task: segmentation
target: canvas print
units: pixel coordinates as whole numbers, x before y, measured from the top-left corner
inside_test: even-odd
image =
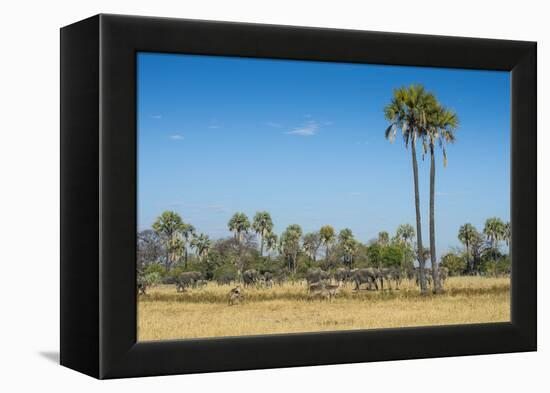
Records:
[[[136,246],[137,334],[141,341],[503,322],[510,320],[510,77],[509,72],[157,53],[137,53],[137,210]]]

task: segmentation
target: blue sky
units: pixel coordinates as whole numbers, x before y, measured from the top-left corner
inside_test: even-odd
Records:
[[[509,221],[510,157],[510,77],[508,72],[482,71],[301,61],[138,53],[138,229],[146,229],[163,210],[174,210],[199,230],[215,239],[229,235],[227,221],[234,212],[243,211],[251,218],[257,210],[270,211],[278,235],[290,224],[299,223],[306,233],[329,223],[339,230],[349,226],[358,240],[367,242],[383,230],[393,233],[400,223],[415,223],[411,156],[399,137],[392,145],[384,138],[385,122],[382,108],[390,100],[393,88],[419,82],[435,94],[441,102],[458,113],[460,121],[456,144],[448,146],[448,167],[443,169],[441,151],[436,154],[436,225],[438,255],[458,245],[457,232],[460,225],[469,221],[481,229],[486,217],[497,216]],[[418,157],[425,243],[428,236],[429,160]]]

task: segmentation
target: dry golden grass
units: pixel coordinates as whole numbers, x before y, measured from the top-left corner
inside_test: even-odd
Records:
[[[140,297],[138,303],[138,339],[142,341],[172,339],[325,331],[437,325],[500,322],[510,321],[510,278],[452,277],[446,282],[444,295],[421,296],[415,285],[404,280],[400,290],[370,291],[354,291],[351,284],[343,288],[332,302],[325,300],[307,300],[306,283],[289,283],[269,289],[245,288],[245,302],[231,307],[227,303],[227,294],[232,286],[220,286],[211,282],[204,288],[177,294],[174,286],[160,286],[149,290],[147,295]]]

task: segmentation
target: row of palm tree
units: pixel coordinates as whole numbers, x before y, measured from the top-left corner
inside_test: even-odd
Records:
[[[419,190],[417,152],[416,153],[417,143],[421,143],[422,151],[422,159],[429,151],[430,157],[430,185],[429,216],[430,254],[434,287],[436,294],[442,291],[436,258],[435,225],[435,150],[438,145],[443,151],[443,166],[447,165],[446,144],[455,142],[455,132],[458,126],[458,117],[456,113],[440,104],[434,94],[425,90],[422,85],[412,85],[395,89],[390,103],[384,109],[385,117],[390,123],[385,132],[385,136],[392,143],[398,131],[400,131],[406,148],[411,147],[416,219],[417,253],[420,275],[420,285],[422,293],[427,293],[425,274],[425,256],[422,237],[422,229]]]
[[[290,225],[284,230],[279,239],[273,231],[273,223],[269,212],[257,212],[251,225],[245,213],[235,213],[228,222],[228,227],[234,234],[234,240],[238,246],[238,258],[235,262],[239,271],[244,267],[241,250],[250,248],[251,243],[242,244],[245,236],[252,230],[259,238],[259,256],[263,255],[264,251],[275,251],[288,262],[288,268],[292,273],[296,273],[298,255],[303,252],[314,264],[324,248],[324,263],[334,263],[334,258],[345,265],[353,267],[355,257],[361,255],[364,259],[365,245],[355,239],[351,229],[345,227],[338,234],[331,225],[322,226],[319,230],[303,234],[302,228],[297,224]],[[184,222],[177,212],[167,211],[162,213],[151,226],[163,245],[167,270],[183,258],[187,269],[187,248],[193,248],[199,263],[208,262],[208,255],[213,243],[207,235],[197,232],[192,225]],[[510,225],[495,217],[486,220],[483,231],[479,232],[473,224],[467,223],[459,227],[458,238],[465,247],[464,258],[466,265],[464,272],[471,274],[479,273],[479,264],[482,258],[492,259],[495,264],[500,257],[499,242],[504,241],[508,247],[510,240]],[[411,224],[401,224],[396,230],[395,234],[391,239],[388,232],[384,231],[379,232],[377,238],[370,241],[369,245],[376,244],[383,247],[391,245],[401,245],[403,249],[401,266],[407,266],[407,249],[412,253],[417,246],[413,241],[416,232]],[[332,257],[331,252],[337,244],[338,257]],[[430,258],[430,250],[424,249],[423,255],[425,259]]]
[[[264,255],[264,245],[268,251],[274,249],[277,242],[277,236],[272,232],[273,228],[273,223],[270,214],[266,211],[261,211],[254,214],[252,225],[251,225],[249,220],[245,213],[239,212],[235,213],[228,222],[228,227],[231,232],[233,232],[236,240],[241,243],[243,239],[243,235],[247,233],[251,227],[260,238],[260,255]]]
[[[208,235],[202,233],[197,234],[195,227],[191,224],[184,222],[178,213],[171,211],[165,211],[158,217],[152,225],[152,228],[165,245],[166,253],[167,266],[173,265],[183,256],[185,268],[187,267],[188,259],[188,249],[193,247],[200,262],[206,259],[212,243]]]
[[[476,270],[476,260],[479,260],[482,253],[488,249],[498,250],[500,241],[504,241],[508,247],[511,239],[511,227],[509,222],[503,222],[500,218],[494,217],[486,219],[482,233],[479,232],[475,226],[470,223],[466,223],[459,228],[458,235],[458,240],[464,245],[467,262],[467,271],[473,274]]]
[[[316,262],[320,251],[324,249],[324,257],[327,262],[331,257],[331,252],[335,245],[339,245],[344,264],[352,266],[356,254],[361,243],[355,239],[351,229],[345,228],[337,233],[331,225],[322,226],[319,230],[304,234],[300,224],[291,224],[282,232],[279,238],[273,231],[273,221],[269,212],[265,211],[256,212],[251,223],[246,214],[241,212],[235,213],[228,222],[228,228],[233,234],[235,240],[239,246],[239,258],[241,258],[242,244],[244,236],[252,230],[259,238],[260,256],[264,256],[264,251],[276,251],[288,261],[289,268],[292,273],[296,272],[298,256],[302,251],[309,257],[312,262]],[[396,233],[391,242],[405,245],[412,250],[414,246],[412,240],[415,234],[414,228],[409,224],[403,224],[397,228]],[[390,237],[387,231],[381,231],[375,242],[383,246],[390,244]]]

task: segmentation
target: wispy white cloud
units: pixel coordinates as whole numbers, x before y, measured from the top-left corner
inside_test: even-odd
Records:
[[[318,130],[319,126],[318,125],[315,121],[308,121],[302,126],[294,129],[294,130],[286,132],[285,134],[291,135],[306,136],[312,136],[316,134]]]
[[[360,192],[350,192],[349,195],[354,196],[359,196],[363,194]]]
[[[212,124],[207,127],[210,129],[218,129],[222,127],[223,126],[221,126],[217,124]]]
[[[169,137],[171,140],[183,140],[184,138],[185,137],[181,134],[175,133],[177,134],[170,134]]]
[[[279,128],[283,126],[282,125],[278,123],[272,122],[266,122],[265,125],[271,127],[275,128]]]
[[[162,115],[160,114],[154,114],[150,116],[154,119],[158,119],[156,120],[161,119],[162,119]]]

